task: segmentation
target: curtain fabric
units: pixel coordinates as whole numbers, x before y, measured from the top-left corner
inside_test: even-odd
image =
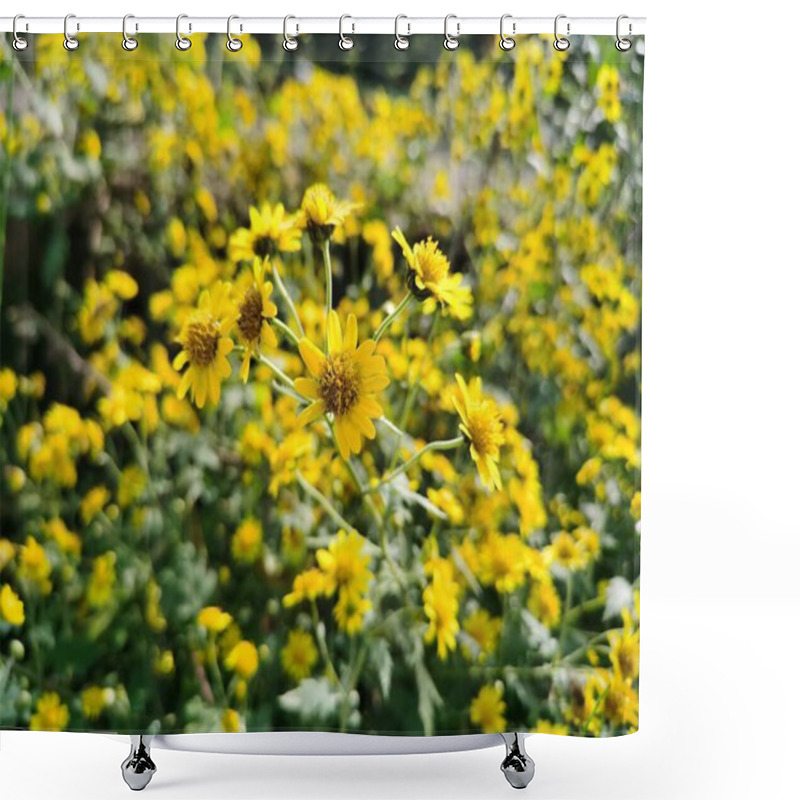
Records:
[[[638,728],[640,507],[641,223],[643,40],[619,53],[613,37],[573,37],[568,51],[556,52],[551,37],[519,37],[512,51],[498,49],[496,37],[467,37],[451,52],[435,37],[412,37],[409,50],[397,53],[391,37],[362,36],[344,53],[333,36],[304,36],[291,54],[277,37],[244,37],[240,52],[227,52],[224,37],[193,35],[191,50],[178,53],[170,36],[141,36],[135,52],[122,51],[119,35],[86,34],[75,52],[64,51],[61,36],[37,35],[23,54],[0,45],[0,250],[2,281],[0,624],[0,728],[128,733],[317,730],[410,735],[528,730],[595,737],[630,733]]]

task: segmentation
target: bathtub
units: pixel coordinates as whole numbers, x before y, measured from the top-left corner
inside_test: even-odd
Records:
[[[229,733],[110,736],[117,740],[130,740],[130,752],[121,765],[123,779],[133,791],[144,790],[157,770],[152,754],[153,749],[206,753],[255,755],[307,756],[320,755],[390,755],[440,753],[483,749],[504,744],[507,752],[499,767],[511,786],[518,789],[525,788],[533,778],[535,765],[525,749],[526,733],[502,733],[423,737],[370,735],[320,732],[261,732],[257,733]]]

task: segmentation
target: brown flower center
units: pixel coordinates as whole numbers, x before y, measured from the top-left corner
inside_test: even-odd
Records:
[[[332,413],[336,416],[341,416],[347,413],[359,399],[360,377],[356,364],[352,358],[341,353],[329,355],[318,382],[320,397],[324,404],[326,412]]]
[[[263,300],[260,292],[256,286],[251,286],[247,291],[239,306],[239,316],[237,322],[238,327],[244,339],[249,342],[258,341],[261,333],[263,321]]]
[[[275,249],[275,244],[272,238],[268,235],[262,235],[260,236],[254,237],[252,244],[253,251],[255,255],[263,259],[274,255]]]
[[[217,354],[219,335],[217,325],[209,314],[207,318],[195,319],[188,324],[184,338],[184,346],[188,354],[191,364],[201,367],[206,367],[214,361]]]

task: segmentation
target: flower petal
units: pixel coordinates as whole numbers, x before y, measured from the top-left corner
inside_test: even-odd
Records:
[[[302,377],[295,379],[294,388],[303,396],[312,399],[319,399],[318,386],[316,381],[310,378]]]
[[[322,351],[307,338],[302,338],[298,345],[301,357],[313,377],[318,378],[322,373],[326,362],[326,358]]]
[[[331,310],[328,317],[327,326],[328,349],[330,353],[337,353],[342,351],[342,333],[340,320],[336,311]]]
[[[320,418],[324,412],[324,404],[321,400],[317,400],[304,409],[298,417],[298,425],[303,426],[310,424]]]
[[[347,318],[345,336],[344,335],[343,347],[345,351],[353,351],[356,349],[358,337],[358,328],[356,318],[354,314],[350,313]]]

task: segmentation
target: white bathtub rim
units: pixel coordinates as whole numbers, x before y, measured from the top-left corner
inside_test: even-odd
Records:
[[[456,752],[484,749],[501,745],[505,742],[500,734],[474,734],[419,736],[358,734],[312,731],[298,731],[286,732],[269,732],[166,734],[156,734],[150,745],[152,749],[225,754],[290,756],[295,755],[339,756],[344,755],[401,755]],[[130,735],[103,734],[109,738],[129,742]]]

